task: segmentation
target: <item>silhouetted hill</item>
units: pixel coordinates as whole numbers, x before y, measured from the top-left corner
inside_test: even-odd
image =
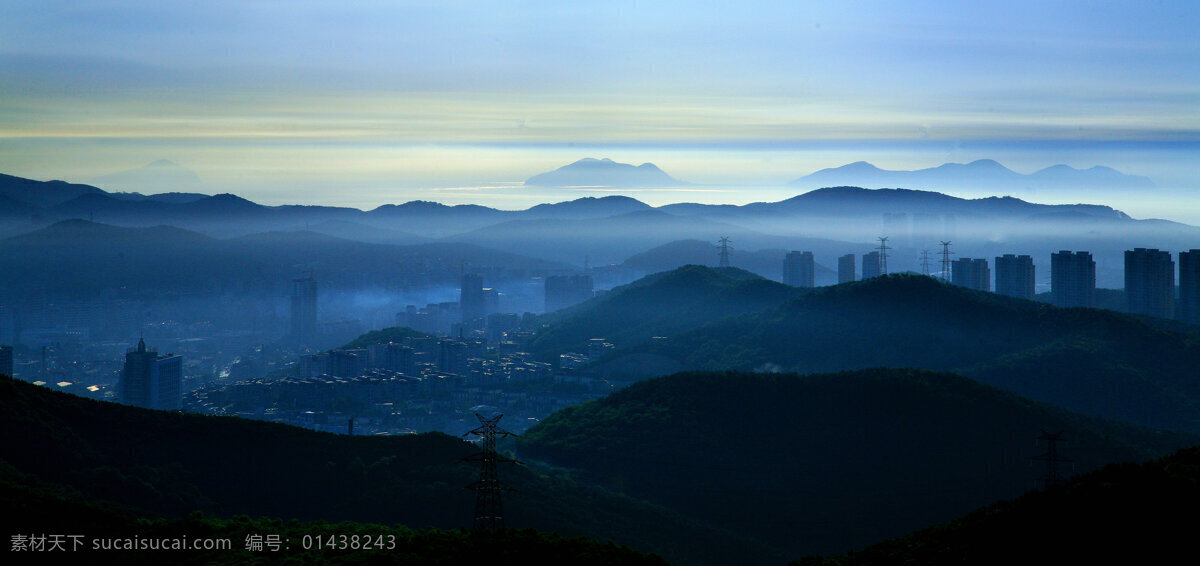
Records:
[[[88,185],[68,183],[63,181],[39,181],[7,175],[0,174],[0,196],[5,196],[17,201],[41,208],[53,206],[73,199],[84,194],[103,194],[104,190]]]
[[[447,284],[455,281],[464,261],[479,269],[556,270],[564,265],[460,243],[444,243],[398,246],[351,241],[312,232],[273,232],[220,240],[173,227],[126,228],[70,219],[35,232],[0,240],[0,285],[14,291],[48,289],[91,294],[112,288],[157,292],[253,286],[268,282],[284,282],[296,276],[299,266],[317,270],[326,284],[360,286],[365,276],[378,285],[406,285],[418,280],[426,284]]]
[[[200,287],[223,273],[231,275],[250,268],[250,264],[222,253],[219,241],[200,234],[168,226],[128,228],[98,224],[82,220],[66,220],[37,231],[0,241],[0,284],[11,291],[62,290],[91,294],[118,287],[172,289]]]
[[[1016,496],[1036,486],[1043,469],[1032,467],[1030,458],[1046,450],[1036,443],[1040,429],[1062,432],[1070,441],[1061,454],[1073,460],[1077,471],[1093,470],[1107,463],[1156,457],[1197,441],[1196,436],[1157,432],[1052,408],[954,375],[915,370],[875,369],[824,375],[741,373],[684,373],[638,383],[599,400],[561,410],[527,431],[517,442],[521,458],[542,459],[571,468],[583,477],[781,546],[798,556],[844,550],[948,519],[1002,498]]]
[[[523,211],[520,216],[527,218],[599,218],[613,216],[650,209],[649,205],[629,197],[614,195],[600,198],[586,197],[580,199],[551,204],[540,204]]]
[[[555,566],[566,563],[605,566],[613,564],[641,564],[663,566],[667,563],[657,555],[647,555],[625,547],[578,537],[570,538],[528,529],[510,529],[492,532],[482,531],[421,529],[352,522],[339,523],[284,521],[277,518],[250,518],[243,516],[228,520],[216,519],[196,513],[185,518],[149,520],[128,515],[81,499],[0,479],[0,496],[5,512],[0,518],[0,526],[13,533],[52,533],[47,539],[69,531],[80,539],[63,536],[61,551],[52,541],[36,550],[28,547],[29,534],[13,535],[25,537],[24,548],[15,545],[6,551],[8,563],[47,562],[44,553],[59,552],[77,562],[89,561],[155,565],[163,564],[163,555],[169,553],[172,564],[238,565],[255,564],[392,565],[414,566],[483,563],[500,556],[520,564]],[[138,544],[172,545],[178,541],[202,540],[227,542],[229,546],[211,551],[166,546],[167,550],[139,548]],[[260,549],[250,550],[247,543],[255,539],[265,542]]]
[[[1086,204],[1048,205],[1032,203],[1013,197],[989,197],[973,199],[960,198],[933,191],[904,189],[867,189],[856,186],[837,186],[818,189],[775,203],[757,203],[745,206],[752,209],[782,209],[798,212],[834,216],[892,213],[913,213],[940,214],[951,213],[968,216],[1010,218],[1057,212],[1072,212],[1101,219],[1130,219],[1124,213],[1107,206]]]
[[[8,218],[28,222],[31,216],[40,213],[41,209],[3,194],[0,194],[0,218]]]
[[[673,270],[685,265],[714,265],[719,258],[716,243],[699,240],[677,240],[628,257],[621,265],[634,270],[651,273]],[[789,251],[780,249],[765,249],[750,252],[738,251],[734,254],[736,266],[773,280],[782,280],[782,260]],[[816,266],[816,284],[821,285],[836,283],[836,272],[818,263]],[[805,242],[800,242],[796,247],[804,247]]]
[[[990,159],[980,159],[967,164],[947,163],[936,167],[909,171],[880,169],[869,163],[860,161],[840,167],[821,170],[793,181],[789,184],[803,186],[823,186],[846,185],[878,187],[893,186],[918,187],[939,190],[973,187],[1015,190],[1029,187],[1044,189],[1101,189],[1106,188],[1145,189],[1154,187],[1153,181],[1145,177],[1123,174],[1111,168],[1099,166],[1081,170],[1064,165],[1055,165],[1027,175],[1017,173]]]
[[[658,273],[617,288],[581,304],[544,316],[541,320],[549,326],[538,334],[528,348],[542,359],[551,359],[565,352],[586,352],[588,339],[600,337],[620,346],[640,343],[657,336],[670,336],[731,315],[757,311],[802,294],[803,290],[777,283],[736,268],[713,268],[696,265],[688,265],[669,272]]]
[[[888,564],[920,564],[934,566],[957,564],[1010,564],[1026,562],[1034,555],[1039,563],[1111,564],[1126,563],[1150,564],[1171,563],[1192,552],[1194,535],[1192,523],[1186,519],[1200,503],[1200,448],[1188,448],[1162,459],[1144,463],[1118,463],[1079,477],[1060,488],[1026,494],[1019,498],[990,505],[955,520],[823,561],[815,557],[799,562],[810,565],[848,566]]]
[[[997,387],[1077,411],[1159,427],[1200,432],[1200,378],[1193,360],[1200,359],[1200,336],[1176,332],[1136,318],[1100,309],[1063,309],[948,285],[928,277],[901,275],[817,289],[777,307],[724,320],[625,351],[669,357],[692,369],[749,369],[776,366],[786,371],[819,372],[886,366],[955,371]]]
[[[526,180],[524,184],[528,186],[540,186],[563,187],[575,186],[628,187],[651,187],[676,186],[686,184],[673,178],[651,163],[645,163],[639,166],[615,162],[607,158],[601,159],[585,158],[560,168],[554,171],[533,176]]]
[[[585,255],[595,264],[618,263],[635,254],[678,240],[714,241],[724,235],[734,239],[733,263],[769,274],[753,265],[763,250],[807,250],[816,253],[818,263],[832,264],[833,259],[847,253],[864,254],[878,235],[892,236],[892,271],[919,270],[915,251],[951,239],[960,257],[993,257],[1012,252],[1031,254],[1043,270],[1049,254],[1062,249],[1089,250],[1100,265],[1097,276],[1099,286],[1121,286],[1121,271],[1106,266],[1120,264],[1124,250],[1132,248],[1190,249],[1200,237],[1200,228],[1158,220],[1135,220],[1110,207],[1101,205],[1043,205],[1009,197],[962,199],[931,191],[827,187],[774,203],[753,203],[742,206],[681,203],[652,209],[629,197],[586,198],[516,210],[501,210],[475,205],[450,206],[422,201],[382,206],[369,212],[345,207],[283,205],[263,206],[232,196],[130,199],[127,195],[110,195],[94,187],[83,186],[44,206],[29,204],[19,195],[0,200],[0,233],[16,233],[57,220],[75,218],[125,226],[171,225],[220,237],[338,223],[347,223],[503,249],[548,260],[581,265]],[[329,233],[369,242],[406,243],[359,234],[322,229]],[[45,188],[44,183],[11,177],[8,182]]]
[[[468,442],[437,433],[391,437],[350,437],[243,419],[159,412],[85,399],[0,377],[0,464],[0,479],[21,489],[34,489],[85,502],[92,510],[114,510],[124,516],[179,518],[196,511],[225,519],[235,515],[333,522],[350,521],[454,529],[471,523],[474,494],[463,487],[478,479],[478,465],[463,460],[479,450]],[[519,491],[505,495],[506,524],[510,527],[530,528],[613,541],[660,553],[676,562],[721,565],[746,552],[760,561],[783,559],[760,544],[722,532],[664,509],[523,466],[506,466],[500,472],[502,481]],[[10,518],[17,502],[6,497],[3,516]]]

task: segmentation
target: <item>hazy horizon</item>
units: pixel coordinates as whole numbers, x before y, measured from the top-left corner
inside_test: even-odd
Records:
[[[1152,179],[1159,187],[1149,194],[1011,191],[1006,194],[1037,202],[1110,204],[1140,218],[1157,217],[1200,224],[1200,205],[1192,205],[1200,176],[1192,162],[1200,147],[1198,7],[1174,1],[1150,7],[1034,3],[813,6],[769,1],[734,7],[637,2],[576,6],[548,2],[455,4],[411,2],[346,6],[221,3],[185,7],[133,0],[119,5],[63,2],[9,2],[0,8],[0,173],[83,182],[165,158],[198,172],[205,193],[232,192],[264,204],[325,204],[363,208],[418,199],[515,209],[612,191],[526,189],[519,182],[587,156],[629,163],[652,162],[678,179],[697,184],[685,190],[617,191],[655,205],[677,202],[731,203],[778,200],[802,192],[783,183],[822,169],[864,160],[886,169],[914,169],[991,158],[1022,174],[1062,163],[1082,170],[1099,164]],[[965,187],[948,193],[973,199],[997,193]]]

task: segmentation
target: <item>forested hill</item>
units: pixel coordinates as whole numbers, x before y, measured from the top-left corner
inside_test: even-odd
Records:
[[[1162,324],[1100,309],[1066,309],[967,289],[917,275],[893,275],[854,283],[815,289],[777,306],[724,319],[655,341],[627,347],[622,353],[663,356],[691,369],[776,369],[784,371],[822,372],[885,366],[955,371],[990,385],[1070,409],[1151,426],[1200,432],[1200,337],[1177,324]]]
[[[531,350],[545,360],[567,351],[585,351],[589,338],[602,337],[617,345],[636,344],[657,336],[669,336],[728,316],[762,310],[803,294],[804,290],[768,280],[749,272],[735,268],[714,268],[696,265],[687,265],[671,271],[654,274],[617,288],[576,306],[546,315],[541,320],[547,326],[530,345]]]
[[[1119,463],[1077,478],[1061,488],[1030,493],[1016,499],[997,503],[955,520],[824,561],[814,556],[798,562],[810,566],[860,566],[886,564],[919,564],[931,566],[970,564],[1014,564],[1030,562],[1032,556],[1040,563],[1103,564],[1163,564],[1176,562],[1194,552],[1194,522],[1189,519],[1200,504],[1200,448],[1188,448],[1156,461],[1141,463]]]
[[[65,509],[100,507],[130,517],[177,519],[195,512],[226,519],[239,515],[330,522],[349,521],[423,528],[457,529],[471,525],[475,494],[464,487],[478,480],[479,466],[463,460],[479,450],[463,440],[436,433],[395,437],[354,437],[309,431],[294,427],[235,418],[170,413],[90,400],[7,378],[0,378],[0,478],[18,498],[4,498],[3,516],[15,517],[17,499],[51,504],[66,497]],[[753,541],[721,531],[662,508],[522,466],[508,466],[500,470],[502,482],[518,491],[505,496],[506,525],[626,544],[686,564],[726,564],[748,555],[759,561],[781,563],[786,556]]]
[[[741,373],[685,373],[640,382],[605,398],[557,412],[518,438],[519,456],[571,468],[583,477],[786,548],[796,556],[844,551],[952,518],[1000,499],[1014,497],[1037,486],[1042,470],[1030,459],[1047,449],[1037,441],[1041,430],[1060,432],[1070,441],[1064,453],[1080,473],[1113,462],[1146,460],[1198,442],[1194,435],[1158,432],[1074,413],[1041,404],[954,375],[916,370],[873,369],[824,375]]]

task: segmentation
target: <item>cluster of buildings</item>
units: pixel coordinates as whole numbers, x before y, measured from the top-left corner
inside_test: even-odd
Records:
[[[1124,263],[1126,308],[1127,312],[1200,324],[1200,250],[1194,249],[1178,253],[1179,292],[1176,306],[1176,264],[1169,252],[1156,249],[1137,248],[1124,253]],[[1063,307],[1096,307],[1096,264],[1089,251],[1063,251],[1051,253],[1051,304]],[[1032,256],[1006,254],[994,259],[995,293],[1030,300],[1035,298],[1035,269]],[[993,274],[987,258],[960,258],[952,261],[947,259],[943,273],[952,283],[980,291],[992,291]],[[803,287],[814,287],[815,264],[812,252],[792,251],[786,255],[783,264],[783,280],[785,284]],[[862,279],[870,278],[886,273],[886,258],[879,250],[862,255]],[[854,253],[838,257],[838,282],[842,283],[856,280]]]
[[[271,379],[250,379],[202,388],[187,395],[187,409],[196,412],[237,415],[333,432],[363,434],[391,434],[437,430],[450,433],[463,433],[477,424],[470,415],[481,405],[511,415],[512,430],[521,430],[558,409],[604,395],[612,389],[574,377],[569,366],[556,375],[550,363],[539,362],[520,348],[533,334],[514,330],[497,342],[467,337],[412,336],[386,343],[373,344],[358,348],[342,348],[301,356],[292,375]],[[583,361],[611,350],[613,345],[599,338],[590,342],[587,354],[568,354]]]
[[[522,329],[524,316],[498,312],[497,293],[478,274],[466,273],[461,278],[459,301],[430,304],[421,309],[412,304],[396,315],[395,324],[425,333],[388,342],[300,355],[292,374],[272,379],[258,378],[225,382],[187,394],[188,410],[211,413],[233,412],[242,416],[337,432],[348,432],[353,426],[359,435],[435,430],[454,432],[459,428],[473,426],[471,412],[475,406],[486,406],[513,415],[513,431],[567,405],[604,395],[608,389],[573,375],[572,369],[614,348],[602,339],[592,340],[586,353],[564,355],[561,374],[556,376],[550,363],[539,362],[522,350],[534,332]],[[553,311],[585,301],[594,295],[593,280],[587,273],[547,276],[544,281],[546,310]],[[292,335],[295,343],[310,343],[316,331],[316,284],[309,278],[292,281]],[[566,383],[566,391],[548,391],[549,383]]]
[[[489,349],[485,340],[472,338],[422,337],[406,337],[400,341],[349,349],[343,348],[301,356],[295,373],[301,377],[315,377],[324,375],[343,378],[359,376],[373,370],[381,370],[411,377],[453,376],[470,378],[472,382],[482,384],[518,382],[549,376],[550,365],[533,361],[527,353],[517,351],[516,342],[507,341]]]

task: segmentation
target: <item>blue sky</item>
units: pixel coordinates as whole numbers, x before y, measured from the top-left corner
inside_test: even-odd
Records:
[[[10,2],[0,4],[0,172],[39,178],[84,180],[166,157],[196,170],[212,191],[230,190],[264,203],[303,202],[367,206],[416,198],[517,207],[557,197],[516,188],[512,183],[586,156],[655,163],[677,177],[711,186],[691,194],[646,193],[643,200],[744,202],[783,195],[773,186],[822,168],[864,159],[886,168],[918,168],[991,157],[1023,173],[1061,162],[1081,168],[1101,164],[1150,177],[1181,199],[1200,184],[1193,164],[1200,146],[1200,9],[1196,2],[1097,3],[1093,2],[754,2],[743,4],[700,2],[356,2],[352,7],[320,2]],[[1086,200],[1087,195],[1042,195],[1063,200]]]

